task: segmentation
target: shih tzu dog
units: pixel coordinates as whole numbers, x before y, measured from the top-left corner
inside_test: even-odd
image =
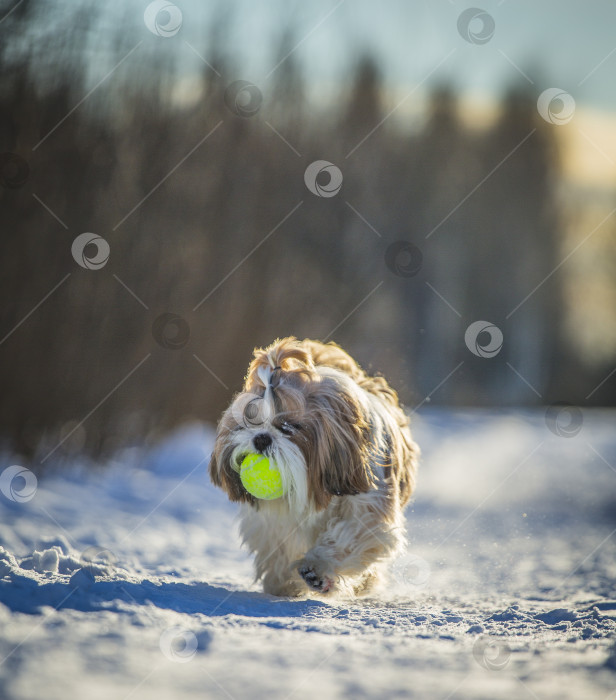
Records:
[[[209,469],[212,482],[225,490],[231,500],[242,502],[240,531],[244,542],[255,555],[256,579],[262,579],[265,592],[280,596],[296,596],[306,592],[360,594],[371,591],[386,560],[401,551],[405,541],[402,511],[413,491],[419,451],[412,439],[408,419],[399,404],[397,394],[382,377],[370,377],[337,344],[291,338],[277,340],[266,349],[256,349],[243,388],[220,419]],[[244,489],[239,473],[244,456],[257,452],[270,458],[280,471],[285,495],[274,500],[258,500]]]

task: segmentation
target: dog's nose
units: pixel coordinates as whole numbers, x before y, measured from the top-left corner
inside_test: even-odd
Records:
[[[258,433],[253,439],[253,443],[257,451],[262,453],[267,447],[271,445],[272,439],[270,435],[266,433]]]

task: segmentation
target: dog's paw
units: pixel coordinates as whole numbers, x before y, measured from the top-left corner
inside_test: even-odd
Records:
[[[303,564],[298,567],[298,572],[310,589],[320,593],[326,593],[331,591],[334,589],[335,581],[333,577],[320,573],[314,565]]]

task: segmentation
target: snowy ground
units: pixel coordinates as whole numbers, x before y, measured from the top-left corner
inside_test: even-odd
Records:
[[[432,410],[414,418],[414,431],[424,453],[415,503],[407,510],[409,553],[392,567],[390,584],[375,598],[358,601],[289,600],[265,596],[252,581],[250,560],[240,549],[234,518],[235,506],[209,484],[206,471],[212,432],[200,426],[184,430],[142,460],[137,452],[126,452],[105,468],[80,467],[41,479],[32,499],[17,503],[29,486],[19,475],[10,484],[5,470],[0,480],[0,699],[130,699],[359,697],[563,699],[616,698],[616,413],[584,411],[582,429],[574,437],[559,437],[549,430],[543,413],[449,413]]]

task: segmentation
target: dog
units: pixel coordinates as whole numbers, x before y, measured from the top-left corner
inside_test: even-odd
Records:
[[[237,394],[219,422],[209,472],[212,483],[225,491],[231,501],[241,502],[240,532],[243,541],[255,556],[255,580],[262,580],[264,592],[277,596],[299,596],[307,593],[361,595],[372,591],[381,578],[387,560],[401,552],[405,544],[403,509],[414,490],[419,450],[412,438],[409,423],[396,394],[383,377],[367,375],[349,354],[335,344],[291,337],[279,339],[264,349],[256,348],[241,392]],[[258,500],[243,487],[239,474],[242,461],[248,453],[264,454],[279,468],[285,495],[274,500]]]

